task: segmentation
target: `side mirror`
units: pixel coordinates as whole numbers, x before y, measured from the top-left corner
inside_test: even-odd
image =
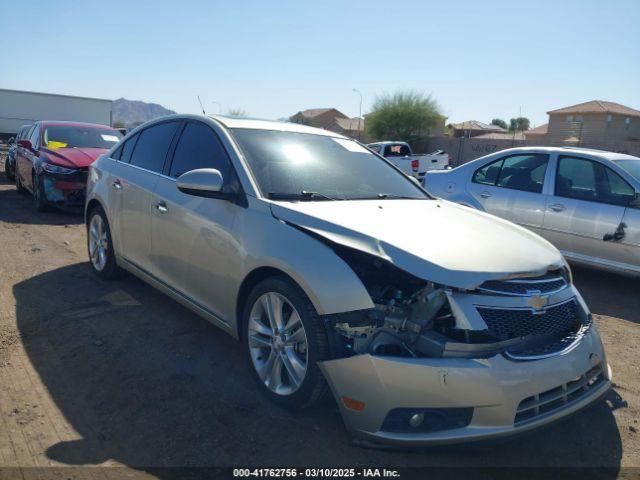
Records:
[[[630,207],[636,208],[640,208],[640,192],[636,192],[635,194],[635,198],[628,204]]]
[[[223,179],[221,174],[217,169],[204,168],[202,169],[197,169],[184,173],[177,178],[177,188],[183,193],[195,196],[211,198],[229,199],[236,194],[222,193],[223,183]]]
[[[33,148],[32,144],[31,144],[30,140],[22,140],[18,141],[18,146],[19,146],[26,149],[32,150]]]

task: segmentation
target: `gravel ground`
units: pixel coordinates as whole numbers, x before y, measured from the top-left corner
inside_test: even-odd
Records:
[[[465,466],[610,467],[603,474],[607,479],[633,472],[619,467],[640,467],[639,383],[640,305],[640,281],[582,269],[574,270],[577,285],[593,311],[614,372],[615,386],[606,400],[554,426],[510,441],[425,449],[408,452],[365,449],[352,445],[332,402],[318,409],[295,414],[279,409],[262,398],[251,384],[239,346],[233,339],[146,284],[130,276],[116,282],[105,282],[92,275],[86,259],[85,232],[81,217],[59,212],[36,213],[29,195],[19,195],[3,174],[4,159],[0,159],[0,467],[35,467],[91,465],[124,466],[132,476],[146,476],[145,467],[184,466],[290,465]]]

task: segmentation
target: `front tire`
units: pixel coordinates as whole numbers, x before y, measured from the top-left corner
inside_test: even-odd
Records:
[[[5,173],[7,180],[11,181],[15,181],[15,175],[12,169],[9,159],[8,154],[5,160]]]
[[[33,194],[36,210],[39,212],[43,212],[47,211],[49,207],[47,203],[43,185],[40,179],[34,171],[32,177],[32,182]]]
[[[252,291],[247,301],[243,312],[244,340],[246,353],[253,377],[262,392],[273,402],[284,407],[296,409],[304,408],[316,404],[324,398],[330,390],[318,366],[318,362],[329,359],[329,346],[322,322],[315,309],[302,289],[286,276],[270,277],[259,283]]]
[[[106,215],[102,207],[98,206],[90,211],[87,227],[87,241],[89,257],[92,268],[95,274],[102,278],[111,280],[120,277],[122,271],[116,261],[110,229]]]

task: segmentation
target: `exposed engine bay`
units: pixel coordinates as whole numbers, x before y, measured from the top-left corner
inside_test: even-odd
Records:
[[[360,251],[333,244],[332,248],[348,263],[363,282],[376,308],[328,316],[325,320],[334,358],[366,353],[385,356],[487,358],[500,353],[508,352],[514,355],[528,353],[532,355],[564,348],[584,333],[589,326],[590,318],[580,314],[579,305],[574,301],[564,304],[561,311],[537,316],[528,309],[521,309],[514,313],[505,308],[505,319],[498,318],[495,328],[472,329],[457,319],[452,299],[454,294],[497,295],[518,295],[510,292],[497,293],[479,290],[465,292],[420,279],[398,268],[389,262]],[[565,271],[555,271],[539,277],[555,283],[559,289],[568,287],[571,282]],[[519,283],[510,284],[508,288],[517,288]],[[500,283],[493,281],[489,285]]]

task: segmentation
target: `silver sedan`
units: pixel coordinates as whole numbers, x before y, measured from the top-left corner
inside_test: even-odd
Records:
[[[425,182],[427,190],[436,196],[502,217],[527,228],[547,239],[559,249],[568,260],[574,263],[634,275],[640,275],[640,158],[623,154],[579,148],[545,147],[526,147],[505,150],[480,158],[449,171],[428,172]]]
[[[135,129],[89,168],[86,213],[90,264],[97,275],[112,280],[125,268],[242,341],[248,366],[258,388],[273,401],[290,409],[311,406],[332,391],[349,431],[375,442],[414,444],[463,441],[513,434],[553,422],[603,397],[611,385],[611,372],[590,311],[572,282],[571,271],[556,248],[532,232],[495,217],[431,197],[393,165],[356,142],[334,133],[295,124],[226,118],[180,115],[154,120]]]

